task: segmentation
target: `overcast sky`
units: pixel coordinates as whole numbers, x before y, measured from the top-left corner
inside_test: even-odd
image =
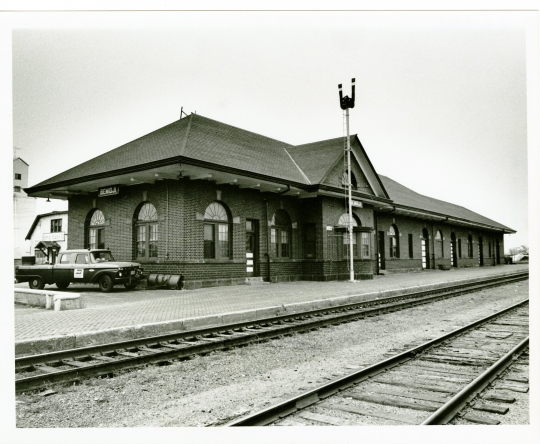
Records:
[[[458,204],[515,229],[519,233],[506,237],[506,248],[528,244],[526,13],[508,12],[172,12],[147,14],[139,13],[51,14],[25,24],[12,33],[13,111],[13,142],[19,156],[30,164],[30,186],[178,119],[182,109],[292,144],[300,144],[342,136],[344,130],[337,85],[343,82],[345,94],[349,95],[352,76],[356,78],[356,107],[351,110],[350,133],[358,135],[376,171],[422,194]],[[39,212],[63,207],[39,204]]]

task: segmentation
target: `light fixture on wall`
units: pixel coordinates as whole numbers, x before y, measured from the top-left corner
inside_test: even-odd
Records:
[[[132,176],[130,179],[131,182],[134,182],[135,180]]]

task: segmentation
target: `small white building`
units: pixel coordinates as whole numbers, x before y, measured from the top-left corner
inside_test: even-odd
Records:
[[[40,242],[52,242],[58,244],[61,250],[66,249],[68,236],[67,230],[68,226],[68,211],[53,211],[53,212],[37,215],[34,220],[26,237],[30,242],[30,256],[36,256],[36,263],[43,263],[48,260],[44,253],[40,250],[35,248]]]
[[[15,263],[20,262],[22,256],[30,255],[29,246],[25,240],[24,236],[36,215],[36,198],[27,196],[23,189],[28,187],[28,171],[29,167],[27,163],[19,157],[13,157],[13,211],[14,233],[14,255]]]

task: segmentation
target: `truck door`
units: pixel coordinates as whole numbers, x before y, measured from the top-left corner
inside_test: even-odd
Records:
[[[88,282],[89,278],[88,274],[90,273],[89,266],[89,257],[88,253],[78,253],[76,256],[74,269],[73,272],[73,278],[72,282]]]
[[[54,282],[72,282],[73,274],[73,264],[75,253],[64,253],[59,255],[58,259],[54,267]]]

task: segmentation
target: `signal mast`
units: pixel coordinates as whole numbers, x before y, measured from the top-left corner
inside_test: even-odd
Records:
[[[348,199],[348,213],[349,215],[348,222],[349,242],[350,282],[355,282],[354,275],[353,243],[353,227],[352,204],[352,193],[351,170],[351,152],[349,132],[349,109],[354,108],[355,96],[355,77],[352,80],[352,97],[350,98],[347,96],[343,97],[342,88],[342,84],[337,85],[339,89],[340,105],[341,109],[345,111],[346,120],[347,142],[347,169],[348,173],[347,177]]]

